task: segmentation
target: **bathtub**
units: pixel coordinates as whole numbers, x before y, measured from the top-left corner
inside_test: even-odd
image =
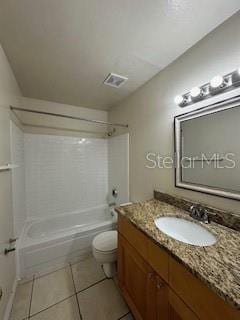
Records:
[[[50,271],[65,265],[70,262],[82,259],[91,254],[91,246],[94,236],[102,232],[116,228],[116,216],[114,217],[114,212],[109,210],[108,206],[104,205],[78,212],[65,214],[47,218],[29,221],[26,225],[20,238],[18,247],[19,263],[19,278],[27,278],[40,273]]]

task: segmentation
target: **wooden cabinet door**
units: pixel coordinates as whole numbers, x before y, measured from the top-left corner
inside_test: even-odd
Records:
[[[168,288],[167,284],[163,281],[163,279],[158,276],[156,276],[156,315],[157,315],[156,319],[159,320],[168,320],[169,318],[169,312],[168,293]]]
[[[169,314],[168,293],[168,287],[161,277],[160,277],[155,273],[150,273],[148,285],[148,292],[147,313],[147,319],[164,320],[168,320],[169,318]]]
[[[129,243],[126,239],[119,234],[118,237],[118,280],[120,288],[132,312],[137,320],[168,320],[168,288],[166,284],[153,270],[133,247]]]
[[[169,320],[199,320],[199,319],[187,305],[186,305],[170,288],[168,292],[169,312]]]
[[[149,296],[151,293],[152,282],[150,282],[152,275],[150,267],[131,245],[119,234],[118,245],[118,280],[120,288],[136,320],[152,320],[154,319],[148,316],[148,304]]]

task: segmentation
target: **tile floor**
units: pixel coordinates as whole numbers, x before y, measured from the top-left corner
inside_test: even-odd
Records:
[[[100,265],[95,262],[93,257],[48,274],[35,278],[31,281],[19,285],[16,294],[11,314],[10,320],[24,320],[28,319],[35,320],[116,320],[120,319],[125,320],[132,320],[133,318],[118,289],[114,281],[106,278]]]

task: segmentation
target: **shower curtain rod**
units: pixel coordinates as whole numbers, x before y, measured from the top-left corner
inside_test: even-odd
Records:
[[[66,118],[77,120],[94,123],[98,124],[105,125],[115,126],[128,128],[128,126],[127,124],[123,124],[107,122],[99,120],[93,120],[85,118],[78,117],[65,115],[63,114],[55,113],[40,111],[29,109],[20,108],[12,106],[10,106],[10,108],[13,112],[14,110],[28,112],[33,113],[46,115],[51,116]]]

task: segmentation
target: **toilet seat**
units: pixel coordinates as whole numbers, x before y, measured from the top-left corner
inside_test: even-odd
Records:
[[[118,250],[116,249],[115,249],[111,251],[105,251],[97,250],[95,247],[94,250],[97,254],[98,253],[104,255],[109,255],[114,253]]]
[[[117,231],[115,230],[111,230],[113,231],[107,231],[100,234],[95,237],[93,241],[93,246],[95,250],[96,251],[103,254],[108,254],[116,252],[117,248]]]

